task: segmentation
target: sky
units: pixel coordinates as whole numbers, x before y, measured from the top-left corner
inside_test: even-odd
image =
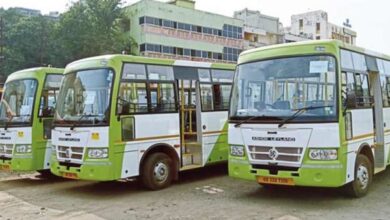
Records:
[[[350,21],[353,30],[357,31],[357,45],[372,50],[390,55],[390,44],[388,40],[390,39],[390,14],[388,10],[390,7],[390,0],[270,0],[196,0],[196,9],[203,10],[228,16],[232,16],[234,11],[246,8],[253,10],[259,10],[261,13],[275,17],[279,17],[285,27],[290,25],[290,18],[292,14],[297,14],[307,12],[313,10],[323,10],[328,12],[329,21],[340,26],[348,17]],[[0,0],[0,7],[8,8],[11,7],[23,7],[41,10],[45,14],[51,11],[65,12],[73,0]],[[124,0],[126,6],[139,0]]]

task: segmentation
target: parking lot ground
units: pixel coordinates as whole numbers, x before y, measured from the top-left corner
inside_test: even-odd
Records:
[[[390,215],[390,170],[380,174],[374,177],[374,182],[369,194],[365,197],[360,199],[353,199],[344,195],[342,189],[309,188],[305,187],[279,187],[270,189],[261,187],[254,182],[233,179],[227,176],[227,170],[225,164],[212,167],[181,173],[179,182],[167,189],[159,191],[147,191],[136,181],[124,182],[120,181],[110,182],[90,182],[53,178],[45,179],[34,173],[20,174],[0,174],[0,219],[46,219],[50,218],[65,219],[196,219],[276,219],[282,220],[311,219],[378,219],[387,219]]]

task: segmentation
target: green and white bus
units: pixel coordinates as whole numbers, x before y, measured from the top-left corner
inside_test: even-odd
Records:
[[[7,78],[0,106],[0,170],[7,171],[38,171],[45,174],[49,173],[51,154],[51,124],[53,120],[55,103],[62,77],[63,69],[51,68],[43,67],[23,70],[13,73]]]
[[[389,163],[390,129],[390,57],[336,41],[313,41],[260,48],[245,52],[240,56],[233,86],[229,122],[229,143],[230,147],[229,168],[229,176],[256,181],[262,185],[286,185],[328,187],[337,187],[344,186],[354,196],[359,197],[366,194],[372,181],[373,175],[384,170]]]
[[[90,58],[71,63],[67,66],[59,97],[52,135],[54,148],[51,169],[53,174],[67,178],[101,181],[108,181],[133,178],[140,176],[145,186],[153,190],[167,187],[173,179],[177,179],[179,171],[203,167],[209,164],[227,160],[228,155],[227,134],[227,122],[230,94],[235,65],[168,60],[122,55],[108,55]]]

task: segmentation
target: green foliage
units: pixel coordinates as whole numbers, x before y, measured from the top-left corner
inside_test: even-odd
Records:
[[[32,67],[50,65],[58,67],[63,67],[68,63],[86,57],[115,53],[128,52],[133,48],[139,46],[125,31],[129,25],[129,21],[123,14],[121,7],[121,0],[85,0],[73,3],[67,12],[61,15],[59,19],[55,19],[44,16],[40,16],[26,17],[21,15],[13,9],[4,10],[0,7],[0,16],[4,18],[5,22],[4,34],[5,38],[5,46],[4,51],[6,58],[5,62],[0,62],[0,74],[9,74],[17,70]]]

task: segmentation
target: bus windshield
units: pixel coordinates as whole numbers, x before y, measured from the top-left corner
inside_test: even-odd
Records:
[[[238,66],[233,89],[232,95],[230,115],[233,120],[247,119],[266,120],[275,120],[282,121],[287,119],[292,122],[307,121],[334,121],[337,119],[336,114],[336,63],[335,58],[328,56],[303,56],[299,57],[284,58],[267,60],[244,64]]]
[[[93,70],[87,70],[70,73],[65,75],[63,81],[58,98],[57,107],[56,105],[55,123],[60,124],[70,124],[74,125],[81,124],[95,124],[99,125],[108,123],[110,101],[114,72],[108,69],[95,69]]]
[[[20,80],[17,80],[6,83],[3,99],[1,100],[0,109],[0,121],[4,123],[13,124],[27,124],[31,123],[33,109],[36,91],[37,89],[37,81],[33,79],[24,79]]]

